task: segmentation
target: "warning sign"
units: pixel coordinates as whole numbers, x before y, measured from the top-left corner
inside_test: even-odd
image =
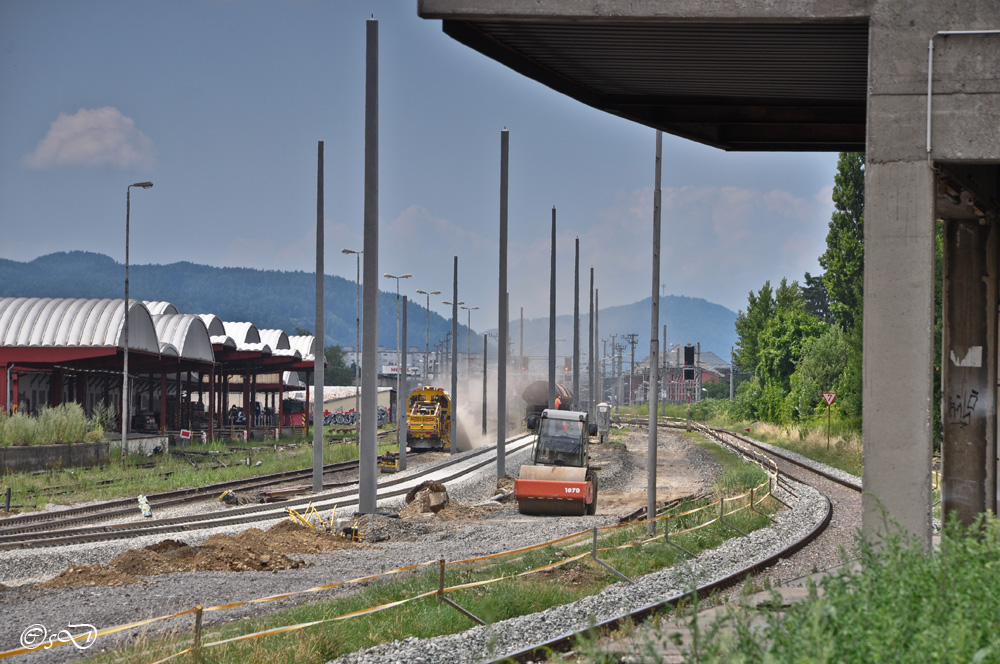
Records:
[[[191,430],[181,429],[180,432],[180,437],[183,439],[188,439],[188,441],[191,437]]]
[[[828,406],[832,406],[839,393],[831,392],[823,392],[822,395],[824,400]]]

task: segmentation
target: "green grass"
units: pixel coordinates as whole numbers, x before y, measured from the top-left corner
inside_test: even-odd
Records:
[[[939,551],[929,552],[897,535],[876,544],[861,544],[861,571],[835,573],[822,581],[822,596],[812,586],[809,599],[780,613],[731,607],[719,622],[698,626],[696,611],[689,620],[699,638],[689,649],[685,662],[692,664],[718,664],[724,662],[755,664],[864,662],[870,664],[893,664],[897,662],[969,663],[1000,663],[1000,528],[995,517],[989,515],[967,530],[951,522],[945,530]],[[670,638],[662,631],[656,637],[640,636],[637,653],[650,652],[654,641]],[[598,645],[589,644],[584,661],[602,661]],[[635,657],[635,662],[660,662],[656,656]]]
[[[827,437],[827,422],[824,416],[817,420],[782,426],[759,422],[748,422],[736,420],[728,416],[725,407],[728,401],[711,399],[691,404],[690,417],[694,420],[707,425],[728,429],[794,452],[860,477],[863,469],[862,441],[860,435],[835,417],[831,422],[829,443]],[[667,417],[685,420],[688,416],[688,406],[683,404],[666,404]],[[630,415],[644,419],[648,418],[648,404],[640,404],[635,406],[622,408],[620,415],[624,417]],[[747,428],[751,429],[750,433],[743,432]],[[663,412],[662,404],[659,413]]]
[[[0,446],[16,446],[103,440],[105,423],[99,415],[89,419],[77,403],[65,403],[59,406],[43,408],[37,416],[17,414],[9,416],[0,411]]]
[[[313,446],[302,440],[293,448],[272,444],[266,445],[227,441],[216,441],[208,444],[195,444],[176,449],[182,452],[214,452],[213,457],[157,456],[149,458],[131,456],[123,470],[118,450],[113,450],[110,465],[88,469],[59,469],[40,474],[22,473],[4,473],[1,484],[12,488],[12,503],[43,507],[50,502],[65,504],[122,498],[257,476],[313,467]],[[324,445],[324,464],[358,459],[357,443],[332,443]],[[379,445],[379,454],[396,449],[395,444],[386,442]],[[155,462],[154,468],[137,467],[136,462]],[[249,456],[252,465],[245,465]]]
[[[343,621],[328,622],[291,633],[238,642],[205,650],[204,661],[239,664],[250,661],[266,663],[322,662],[359,649],[410,636],[425,637],[459,632],[474,626],[474,622],[433,596],[376,613]],[[449,599],[489,623],[540,611],[594,594],[620,579],[586,556],[557,569],[448,593]],[[208,631],[201,640],[205,643],[288,625],[323,620],[424,593],[438,587],[439,568],[434,566],[401,578],[397,576],[366,586],[351,595],[290,608],[258,619],[234,622]],[[600,552],[599,557],[626,576],[636,577],[686,561],[686,554],[660,540],[642,543],[647,537],[646,524],[600,532],[598,548],[637,544],[628,548]],[[446,586],[512,575],[591,550],[591,536],[585,533],[580,539],[487,561],[446,567]],[[191,642],[190,627],[182,627],[175,636],[147,640],[130,647],[89,660],[97,662],[147,662],[184,650]],[[670,536],[672,541],[695,553],[714,547],[738,533],[718,522],[694,532]],[[741,494],[767,477],[758,468],[757,473],[741,471],[729,474],[720,485],[732,494]],[[769,525],[767,516],[745,509],[727,515],[726,520],[747,532]],[[718,508],[710,507],[702,512],[670,520],[671,533],[716,518]],[[769,513],[778,505],[766,499],[758,508]],[[693,508],[689,503],[676,508],[678,513]],[[726,510],[736,510],[741,504],[734,500]],[[733,469],[748,465],[736,460]],[[662,520],[657,527],[658,535],[663,533]]]

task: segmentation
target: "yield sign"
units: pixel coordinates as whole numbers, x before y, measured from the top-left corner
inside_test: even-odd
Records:
[[[828,406],[832,406],[839,393],[831,392],[823,392],[822,395],[824,400]]]

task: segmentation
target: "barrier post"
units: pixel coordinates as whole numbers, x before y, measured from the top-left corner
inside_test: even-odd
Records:
[[[201,645],[203,610],[203,606],[201,605],[196,606],[194,641],[192,649],[196,663],[201,661],[201,655],[200,651]]]
[[[597,533],[598,529],[595,525],[593,529],[593,534],[592,557],[596,562],[622,579],[633,585],[635,585],[633,580],[618,571],[597,557]]]
[[[778,477],[777,473],[774,477],[774,487],[772,488],[771,484],[771,480],[769,477],[769,492],[772,497],[787,508],[791,509],[790,506],[779,498],[777,496],[774,492],[777,488],[780,488],[780,485],[778,481]]]
[[[741,535],[745,536],[748,534],[734,525],[728,522],[724,518],[724,510],[725,498],[720,496],[720,512],[719,521],[725,525],[741,534]]]
[[[485,622],[453,601],[446,597],[444,590],[445,574],[445,559],[439,559],[439,571],[440,569],[439,580],[438,599],[453,607],[461,613],[480,625],[485,625]]]
[[[693,553],[687,550],[674,542],[670,541],[669,536],[669,517],[664,517],[665,527],[664,542],[678,549],[692,558],[697,557]]]

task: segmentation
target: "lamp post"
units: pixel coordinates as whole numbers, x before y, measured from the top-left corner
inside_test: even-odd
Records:
[[[397,276],[386,272],[383,277],[396,280],[397,328],[397,336],[396,340],[397,352],[397,362],[396,366],[397,380],[397,391],[396,412],[394,415],[397,425],[397,443],[400,437],[399,413],[402,396],[401,391],[401,379],[399,369],[401,365],[400,332],[399,297],[399,280],[413,277],[409,273]]]
[[[355,415],[356,435],[360,445],[360,423],[361,423],[359,402],[360,394],[359,356],[360,348],[360,260],[363,250],[353,250],[345,248],[341,252],[346,255],[355,255],[357,265],[356,288],[356,344],[354,350],[355,380],[355,390],[356,394],[355,405]]]
[[[436,295],[440,294],[440,290],[434,290],[429,292],[419,289],[415,291],[419,294],[424,294],[426,297],[426,306],[427,322],[425,342],[424,369],[423,367],[425,385],[429,385],[428,359],[429,353],[429,318],[430,314],[429,309],[429,299],[431,295]]]
[[[477,307],[472,307],[460,306],[460,308],[467,311],[467,342],[468,364],[467,362],[468,370],[468,375],[467,380],[471,380],[471,368],[472,364],[471,359],[471,311],[480,309]]]
[[[147,189],[153,186],[152,182],[147,181],[132,184],[127,187],[126,208],[125,257],[125,283],[123,337],[124,352],[123,357],[123,384],[122,405],[121,444],[122,464],[124,468],[127,449],[127,434],[129,426],[129,400],[128,379],[129,319],[129,246],[130,224],[130,191],[132,187]]]

